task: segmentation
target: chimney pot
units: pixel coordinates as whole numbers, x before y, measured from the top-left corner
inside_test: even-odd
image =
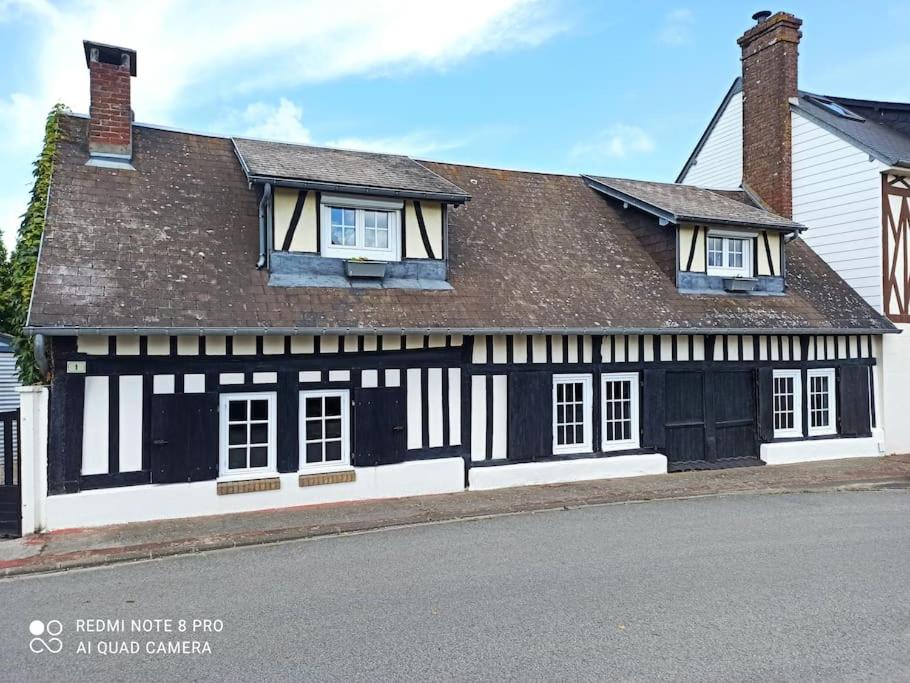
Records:
[[[770,17],[772,13],[767,10],[762,10],[757,12],[752,15],[752,19],[757,23],[755,24],[760,24]]]

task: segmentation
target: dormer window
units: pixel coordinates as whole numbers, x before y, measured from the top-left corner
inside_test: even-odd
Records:
[[[734,233],[712,231],[708,233],[707,246],[707,274],[728,277],[752,277],[752,237]]]
[[[323,196],[322,207],[323,256],[339,258],[364,258],[391,261],[399,260],[399,228],[402,202],[335,196]]]

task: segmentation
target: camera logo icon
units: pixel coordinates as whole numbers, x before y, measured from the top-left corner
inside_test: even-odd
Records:
[[[38,654],[45,652],[56,654],[62,651],[63,645],[62,641],[58,636],[62,633],[63,627],[62,623],[58,620],[51,620],[46,623],[40,620],[33,620],[29,626],[29,632],[33,636],[29,643],[29,648],[33,653]]]

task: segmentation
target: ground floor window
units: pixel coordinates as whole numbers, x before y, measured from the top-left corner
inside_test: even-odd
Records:
[[[336,466],[350,465],[349,428],[349,393],[346,389],[337,391],[310,391],[300,392],[300,417],[301,439],[300,470]]]
[[[802,437],[801,385],[800,370],[774,370],[773,375],[773,404],[774,438]]]
[[[836,421],[835,369],[813,369],[807,371],[808,398],[809,436],[836,434]]]
[[[220,476],[268,473],[276,471],[276,408],[276,393],[242,393],[220,395]]]
[[[639,386],[637,373],[613,373],[602,375],[603,431],[602,451],[619,450],[639,447]]]
[[[592,377],[588,375],[553,375],[553,453],[562,453],[592,452]]]

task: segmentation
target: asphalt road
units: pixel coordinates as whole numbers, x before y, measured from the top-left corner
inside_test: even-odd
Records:
[[[739,496],[618,505],[390,530],[367,534],[242,549],[0,582],[0,680],[312,680],[316,681],[443,680],[909,680],[910,669],[910,493],[892,492]],[[28,647],[55,646],[46,632],[35,642],[28,630],[32,620],[60,620],[62,652],[33,654]],[[122,632],[78,632],[77,619],[126,620]],[[135,632],[131,619],[172,619],[171,632]],[[204,652],[192,654],[147,653],[193,639]],[[193,619],[222,619],[221,632],[193,632]],[[139,648],[140,653],[98,654],[103,641],[109,650]]]

